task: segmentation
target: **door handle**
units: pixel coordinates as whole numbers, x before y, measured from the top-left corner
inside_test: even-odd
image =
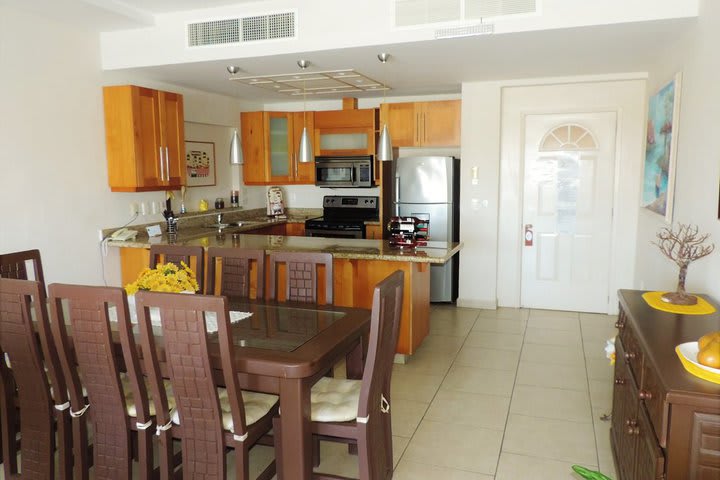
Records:
[[[169,158],[169,150],[167,146],[165,148],[165,160],[166,166],[167,180],[168,182],[170,181],[170,177]]]
[[[533,225],[531,224],[526,224],[524,230],[524,245],[527,247],[532,247],[533,245],[534,236]]]
[[[159,159],[160,175],[160,179],[161,181],[165,181],[164,174],[163,159],[163,155],[162,146],[160,146],[159,149]]]

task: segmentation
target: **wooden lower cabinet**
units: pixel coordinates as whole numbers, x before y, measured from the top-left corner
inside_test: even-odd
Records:
[[[404,271],[404,282],[403,305],[401,316],[399,336],[396,353],[410,355],[415,352],[429,332],[429,318],[430,266],[426,263],[388,261],[381,260],[333,259],[334,277],[333,291],[335,304],[341,306],[371,308],[374,286],[396,270]]]
[[[686,316],[657,311],[648,306],[641,297],[642,292],[620,290],[620,312],[617,325],[619,332],[616,342],[616,358],[612,412],[611,443],[619,480],[720,480],[720,386],[697,378],[684,370],[674,351],[676,345],[697,339],[704,334],[717,329],[720,324],[720,314],[697,316]]]
[[[366,225],[366,239],[383,239],[383,230],[381,225]]]

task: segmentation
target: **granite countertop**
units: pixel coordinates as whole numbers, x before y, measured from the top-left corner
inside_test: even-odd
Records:
[[[247,211],[239,210],[227,210],[207,211],[203,216],[196,215],[186,219],[181,217],[178,232],[172,239],[165,233],[160,236],[150,238],[145,231],[144,225],[132,226],[140,232],[134,241],[107,241],[108,246],[126,248],[148,248],[153,244],[169,244],[210,247],[230,247],[260,249],[271,251],[323,252],[330,253],[336,258],[395,261],[404,261],[441,264],[446,262],[462,248],[462,243],[436,242],[430,241],[427,246],[410,249],[401,249],[391,246],[387,240],[333,238],[247,234],[251,231],[277,224],[296,223],[304,223],[307,219],[322,216],[322,210],[310,209],[297,209],[289,210],[285,219],[268,218],[263,209]],[[241,226],[231,225],[221,231],[205,226],[214,222],[216,213],[224,213],[224,222],[231,223],[242,222]],[[379,222],[367,221],[367,225],[379,224]],[[116,229],[108,229],[103,232],[111,232]]]

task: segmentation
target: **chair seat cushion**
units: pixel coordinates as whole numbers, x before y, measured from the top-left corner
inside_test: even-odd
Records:
[[[243,390],[242,395],[244,404],[246,425],[251,425],[259,420],[269,412],[278,401],[279,397],[277,395],[267,394]],[[228,395],[226,388],[218,388],[218,393],[222,415],[222,419],[223,429],[228,431],[234,433],[234,427]],[[180,425],[180,417],[178,409],[173,411],[172,418],[173,423]]]
[[[360,380],[341,379],[328,377],[323,377],[312,387],[311,394],[311,420],[321,422],[338,422],[351,421],[357,418],[361,384]]]
[[[125,396],[126,406],[127,412],[130,417],[137,417],[137,411],[129,378],[125,373],[121,373],[120,376]],[[163,381],[166,392],[169,410],[173,410],[175,407],[175,399],[169,379]],[[156,410],[152,395],[152,394],[150,385],[146,378],[146,387],[149,403],[149,409],[148,416],[156,416]]]

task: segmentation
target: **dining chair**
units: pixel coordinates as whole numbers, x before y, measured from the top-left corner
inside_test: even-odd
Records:
[[[393,363],[398,336],[402,306],[404,272],[396,271],[375,286],[374,290],[367,355],[361,380],[321,377],[311,390],[311,428],[315,441],[315,455],[319,455],[319,440],[338,441],[357,445],[360,480],[383,480],[392,478],[393,467],[390,390]],[[319,480],[344,479],[348,477],[317,473],[312,477]],[[280,445],[278,438],[282,433],[277,418],[274,423],[276,445]],[[276,452],[277,457],[283,452]]]
[[[4,254],[0,254],[0,278],[11,278],[25,280],[29,280],[26,263],[31,262],[34,276],[32,279],[40,283],[44,292],[45,286],[40,252],[36,249],[14,252]]]
[[[151,427],[154,419],[154,403],[148,393],[142,373],[129,315],[126,293],[122,288],[58,284],[51,284],[49,288],[53,333],[70,394],[70,413],[73,418],[73,440],[81,445],[87,444],[87,427],[86,412],[93,431],[92,463],[95,478],[112,479],[127,479],[132,477],[133,441],[137,444],[138,472],[142,480],[151,478],[153,464]],[[82,478],[87,478],[90,465],[86,450],[76,451],[76,468],[80,469]],[[115,323],[123,358],[117,357],[111,322]],[[65,317],[63,302],[67,302],[68,322]],[[81,390],[84,386],[87,393],[87,402]],[[72,326],[71,337],[67,329],[68,323]]]
[[[204,264],[204,248],[200,246],[164,245],[151,245],[150,251],[149,268],[155,268],[158,263],[173,263],[178,266],[183,262],[195,272],[198,285],[198,292],[204,293],[204,277],[205,273]]]
[[[182,474],[183,478],[226,479],[225,449],[232,448],[235,452],[236,479],[249,478],[249,449],[260,441],[272,429],[272,418],[278,414],[278,396],[241,390],[238,381],[238,372],[233,361],[233,344],[227,298],[222,296],[189,295],[142,291],[135,294],[144,358],[154,398],[160,398],[158,414],[159,431],[165,438],[166,451],[160,453],[167,460],[173,454],[168,447],[171,437],[179,438],[182,444]],[[163,394],[160,381],[162,377],[157,349],[150,319],[150,309],[157,309],[161,320],[166,364],[178,408],[172,414],[162,402]],[[225,388],[218,388],[211,363],[207,330],[207,318],[214,314],[217,324],[217,338]],[[263,471],[257,479],[268,480],[275,475],[275,459]]]
[[[282,252],[271,252],[269,256],[269,290],[268,299],[277,300],[280,287],[277,283],[284,283],[285,300],[309,303],[318,303],[318,266],[324,266],[325,273],[324,278],[324,303],[333,304],[333,262],[332,255],[328,253]],[[280,282],[282,279],[278,273],[278,264],[286,264],[284,282]]]
[[[216,289],[217,263],[220,263],[219,294],[230,297],[250,298],[252,291],[252,267],[255,267],[255,299],[264,299],[265,273],[265,252],[261,249],[251,249],[216,247],[209,247],[208,252],[208,276],[206,293],[215,295]]]
[[[51,335],[47,312],[44,285],[37,281],[0,278],[0,350],[8,355],[0,361],[0,396],[4,458],[3,468],[6,479],[54,479],[57,472],[61,478],[71,478],[72,467],[69,407],[64,379]],[[19,412],[21,441],[20,456],[22,469],[18,471],[16,439],[16,395]],[[57,468],[53,457],[57,447],[59,461]]]

